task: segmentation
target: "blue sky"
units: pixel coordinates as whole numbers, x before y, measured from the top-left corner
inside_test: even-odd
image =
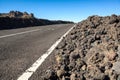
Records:
[[[115,14],[119,15],[120,13],[120,0],[0,0],[0,13],[5,13],[11,11],[11,10],[20,11],[24,12],[25,11],[29,13],[34,13],[35,17],[40,18],[48,19],[53,20],[68,20],[76,22],[78,22],[82,20],[87,18],[88,16],[95,15],[105,16],[108,15]]]

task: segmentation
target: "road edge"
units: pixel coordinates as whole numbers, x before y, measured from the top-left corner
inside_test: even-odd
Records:
[[[71,28],[62,36],[61,37],[61,38],[56,41],[47,51],[46,53],[45,53],[33,63],[31,67],[29,67],[24,73],[23,72],[21,76],[19,76],[17,80],[27,80],[31,77],[34,72],[36,72],[36,71],[38,68],[45,60],[53,51],[58,45],[62,40],[65,36],[66,38],[66,36],[76,25],[76,24]]]

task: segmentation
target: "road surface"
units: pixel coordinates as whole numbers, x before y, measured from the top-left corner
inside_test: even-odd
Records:
[[[18,77],[27,69],[43,54],[48,50],[53,43],[57,40],[66,32],[72,27],[73,27],[73,24],[60,24],[58,25],[52,25],[36,27],[23,28],[19,29],[3,30],[0,31],[0,80],[17,80]],[[40,70],[41,68],[37,69]],[[34,77],[30,78],[33,79]],[[35,75],[37,74],[36,72]],[[40,80],[39,77],[38,79]],[[49,62],[48,60],[47,62]]]

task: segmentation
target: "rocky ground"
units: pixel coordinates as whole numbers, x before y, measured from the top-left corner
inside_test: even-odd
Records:
[[[114,15],[110,16],[103,17],[97,16],[91,16],[81,22],[79,22],[75,28],[66,36],[58,46],[53,53],[55,54],[56,64],[51,68],[47,70],[44,76],[44,80],[120,80],[120,16]]]

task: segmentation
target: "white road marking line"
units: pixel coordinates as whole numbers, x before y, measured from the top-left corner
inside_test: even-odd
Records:
[[[35,63],[33,63],[33,65],[24,72],[17,80],[28,80],[32,75],[38,68],[45,60],[52,52],[56,47],[68,33],[77,25],[75,25],[70,29],[59,39],[49,48],[45,54],[43,54],[38,60],[37,59]]]
[[[17,35],[22,34],[33,32],[41,30],[42,29],[34,29],[36,30],[32,30],[23,32],[12,34],[1,36],[0,37],[1,38],[3,38],[13,36]]]

